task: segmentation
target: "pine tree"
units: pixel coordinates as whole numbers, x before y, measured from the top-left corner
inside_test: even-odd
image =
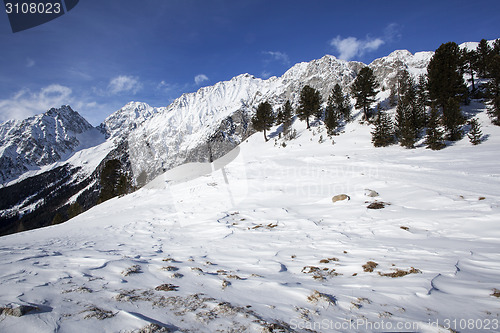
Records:
[[[486,77],[489,60],[491,53],[492,50],[488,43],[486,39],[482,39],[479,44],[476,50],[476,68],[479,76],[483,78]]]
[[[407,148],[414,148],[414,145],[417,140],[416,130],[414,124],[412,117],[412,106],[407,102],[402,100],[397,106],[396,113],[396,135],[398,138],[401,145]]]
[[[425,143],[427,147],[433,150],[439,150],[445,147],[443,140],[443,132],[439,128],[439,116],[437,108],[434,105],[431,110],[427,126],[426,136]]]
[[[310,128],[309,117],[314,115],[318,116],[321,111],[321,96],[319,92],[315,89],[309,86],[310,85],[305,85],[301,91],[300,95],[299,106],[297,110],[297,114],[300,120],[306,121],[308,130]]]
[[[375,102],[375,96],[377,95],[378,91],[375,90],[379,87],[372,70],[368,67],[363,67],[360,71],[353,84],[351,88],[351,92],[356,100],[355,108],[362,108],[364,113],[364,119],[369,120],[370,116],[369,112],[372,104]]]
[[[83,210],[80,204],[76,201],[68,207],[68,215],[69,219],[75,217],[83,212]]]
[[[332,94],[329,96],[325,112],[325,127],[326,125],[328,135],[333,135],[335,131],[339,125],[339,121],[340,115],[336,106],[335,101],[334,94],[332,90]]]
[[[391,107],[395,107],[397,104],[397,99],[396,90],[397,90],[395,85],[393,85],[390,89],[390,94],[388,100],[389,106]]]
[[[488,112],[492,120],[495,125],[500,125],[500,39],[496,39],[493,50],[491,51],[489,61],[487,65],[487,77],[489,78],[489,82],[486,85],[486,97],[489,108]]]
[[[417,96],[416,86],[412,77],[406,70],[400,71],[398,76],[399,98],[399,102],[396,109],[396,116],[395,133],[399,140],[401,145],[407,148],[413,148],[424,126],[424,114],[425,110],[420,107]]]
[[[288,138],[291,128],[292,124],[293,110],[291,103],[288,99],[282,110],[282,116],[283,134],[285,138]]]
[[[421,124],[421,129],[425,128],[427,121],[427,116],[426,111],[427,107],[430,103],[429,102],[429,97],[427,91],[427,79],[425,75],[420,75],[416,87],[416,106],[420,115]]]
[[[462,115],[458,101],[454,98],[450,97],[447,102],[443,108],[443,113],[442,120],[446,130],[447,130],[448,134],[447,138],[451,141],[457,141],[462,137],[462,133],[461,126],[465,121],[465,117]]]
[[[53,225],[55,225],[65,222],[65,220],[62,215],[58,212],[54,215],[54,216],[51,223]]]
[[[428,83],[429,95],[432,102],[443,110],[443,119],[446,130],[447,129],[450,140],[456,140],[460,139],[460,126],[464,123],[464,118],[460,110],[459,101],[464,99],[467,90],[465,86],[461,72],[463,65],[459,47],[456,43],[451,42],[443,44],[437,49],[428,66]]]
[[[470,80],[472,87],[472,93],[474,94],[476,89],[475,86],[474,73],[477,66],[477,55],[476,51],[472,50],[467,50],[465,47],[462,51],[462,55],[464,66],[465,72],[469,74],[470,76]]]
[[[469,140],[473,145],[477,145],[481,143],[482,139],[482,134],[481,127],[477,119],[478,118],[473,118],[468,122],[471,127],[471,128],[468,134]]]
[[[257,108],[256,113],[252,118],[252,125],[256,131],[263,131],[265,140],[267,143],[268,139],[266,135],[266,130],[269,130],[273,126],[275,119],[272,107],[270,103],[266,101],[259,104]]]
[[[371,133],[372,137],[372,142],[375,147],[382,147],[387,146],[394,143],[394,135],[392,122],[389,115],[384,112],[383,110],[379,110],[378,115],[375,121],[374,125],[375,125],[374,129]]]
[[[337,113],[342,117],[345,122],[349,122],[351,119],[351,106],[348,99],[348,96],[344,95],[342,89],[338,83],[334,86],[334,87],[332,91],[333,103],[336,109],[337,109]]]

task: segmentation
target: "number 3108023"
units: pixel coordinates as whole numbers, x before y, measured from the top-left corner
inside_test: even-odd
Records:
[[[9,14],[58,14],[62,12],[61,3],[56,2],[54,3],[37,3],[32,2],[32,3],[5,3],[6,9],[6,13]]]

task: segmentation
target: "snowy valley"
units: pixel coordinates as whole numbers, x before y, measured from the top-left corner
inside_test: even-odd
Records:
[[[500,173],[499,169],[500,127],[491,124],[484,104],[478,99],[462,107],[465,115],[479,119],[485,140],[474,147],[466,136],[440,151],[426,150],[421,139],[413,150],[396,145],[376,149],[371,142],[372,125],[361,121],[362,112],[356,109],[353,122],[346,123],[338,135],[328,136],[324,127],[314,122],[309,130],[298,118],[292,123],[297,137],[288,141],[279,136],[281,126],[271,128],[268,143],[252,128],[250,119],[257,104],[267,100],[277,109],[289,99],[296,105],[300,88],[307,83],[327,96],[336,83],[349,87],[364,64],[327,57],[294,66],[282,76],[262,80],[246,74],[182,96],[167,107],[154,108],[144,103],[131,102],[97,127],[84,127],[99,134],[93,145],[75,141],[57,160],[20,167],[19,178],[5,176],[1,195],[7,196],[9,188],[20,192],[32,182],[56,184],[47,192],[36,192],[1,209],[4,217],[20,211],[36,215],[50,206],[39,198],[65,188],[66,194],[50,205],[60,207],[81,201],[86,211],[64,223],[0,237],[0,332],[272,332],[445,332],[500,331]],[[414,77],[425,72],[433,52],[396,51],[369,64],[383,89],[376,99],[385,102],[398,70],[405,67]],[[102,188],[99,182],[107,160],[119,160],[121,169],[140,190],[96,204]],[[19,152],[6,155],[3,143],[0,158],[22,159]],[[3,123],[0,132],[2,141],[12,124]]]

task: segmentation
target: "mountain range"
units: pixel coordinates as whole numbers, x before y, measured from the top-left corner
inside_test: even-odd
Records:
[[[306,84],[318,89],[325,101],[334,86],[339,83],[346,93],[360,70],[367,65],[357,62],[340,60],[329,54],[319,59],[296,64],[281,76],[264,80],[248,74],[243,74],[211,86],[200,88],[197,92],[184,94],[165,107],[153,107],[141,102],[131,102],[111,115],[99,126],[93,127],[79,114],[67,105],[21,121],[8,121],[0,124],[0,234],[6,234],[53,224],[57,214],[59,220],[66,220],[69,216],[68,210],[71,204],[77,202],[81,210],[87,210],[99,202],[103,186],[102,173],[107,161],[116,160],[117,172],[127,178],[130,188],[139,188],[170,168],[189,162],[209,162],[222,156],[253,134],[251,118],[257,105],[264,101],[269,101],[275,110],[289,100],[296,106],[301,88]],[[388,97],[388,92],[394,83],[397,71],[405,67],[414,77],[425,73],[433,52],[418,52],[413,54],[405,50],[398,50],[369,64],[381,86],[378,97],[381,101]],[[472,47],[470,42],[461,47]]]

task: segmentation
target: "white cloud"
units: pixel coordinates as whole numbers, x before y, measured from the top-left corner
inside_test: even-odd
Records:
[[[281,63],[285,65],[289,65],[290,63],[289,56],[285,53],[277,51],[266,51],[262,53],[270,56],[272,60],[281,62]]]
[[[35,61],[33,59],[29,58],[27,58],[26,61],[26,67],[29,68],[33,67],[35,65]]]
[[[138,92],[142,87],[142,85],[137,77],[121,75],[110,80],[108,86],[108,90],[111,94],[128,93],[134,94]]]
[[[199,85],[204,82],[209,80],[209,79],[206,75],[202,74],[200,74],[195,76],[194,80],[197,85]]]
[[[402,36],[401,31],[402,27],[399,24],[395,23],[390,23],[384,30],[384,40],[387,42],[396,42],[400,40]]]
[[[267,71],[265,71],[265,70],[261,72],[261,77],[264,79],[268,79],[271,75],[271,73]]]
[[[14,94],[11,98],[2,100],[0,100],[0,121],[3,121],[11,119],[24,119],[33,115],[42,113],[53,107],[60,107],[61,105],[73,103],[72,90],[68,87],[57,84],[53,84],[48,86],[41,88],[39,92],[33,92],[28,89],[23,89]]]
[[[342,37],[338,36],[330,41],[330,45],[334,47],[337,50],[339,58],[345,60],[350,60],[355,57],[364,55],[366,52],[373,51],[377,49],[386,42],[380,38],[372,38],[368,37],[364,40],[360,40],[354,37],[340,38]]]

